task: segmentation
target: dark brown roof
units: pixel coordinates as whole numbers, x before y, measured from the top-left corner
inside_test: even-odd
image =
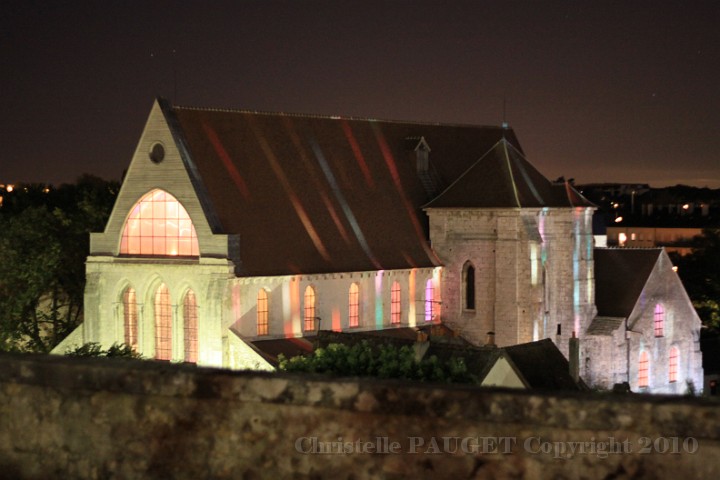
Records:
[[[576,383],[569,372],[569,362],[550,339],[542,340],[503,348],[531,388],[545,390],[578,390],[582,387]]]
[[[599,316],[626,318],[630,316],[649,277],[662,251],[656,248],[640,249],[618,248],[595,248],[594,253],[595,285],[596,285],[595,300]]]
[[[556,205],[557,201],[550,199],[550,184],[525,161],[512,130],[494,127],[429,124],[345,118],[214,110],[174,107],[161,100],[160,104],[184,154],[186,165],[215,232],[240,235],[240,275],[268,275],[372,270],[438,266],[440,262],[429,247],[427,217],[421,208],[433,200],[428,184],[440,191],[463,176],[462,186],[476,183],[477,191],[507,180],[499,170],[491,176],[482,176],[477,168],[464,175],[484,155],[499,148],[510,151],[513,178],[531,205]],[[418,175],[416,147],[420,138],[428,144],[432,181]],[[453,189],[453,203],[462,205],[462,195]],[[471,190],[466,206],[476,206],[477,200]],[[543,201],[533,200],[533,189],[539,191]],[[522,187],[527,177],[534,187]]]
[[[272,365],[278,366],[278,356],[282,354],[287,359],[298,356],[311,354],[313,350],[313,344],[310,338],[288,338],[278,339],[258,340],[246,343],[252,348]]]
[[[524,156],[516,147],[503,138],[481,157],[448,188],[428,204],[427,208],[443,208],[462,207],[467,208],[544,207],[594,206],[568,183],[554,184],[542,175]]]

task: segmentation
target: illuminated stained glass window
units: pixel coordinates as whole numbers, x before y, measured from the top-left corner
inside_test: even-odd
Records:
[[[184,336],[184,358],[186,362],[197,363],[197,355],[198,351],[197,342],[198,329],[197,324],[197,304],[196,297],[193,291],[189,290],[186,294],[184,299],[183,306]]]
[[[263,289],[258,290],[257,305],[257,335],[259,336],[268,334],[268,301],[267,292]]]
[[[349,299],[348,319],[348,323],[350,327],[359,327],[359,288],[357,284],[353,283],[350,287],[348,301]]]
[[[425,294],[425,321],[428,322],[432,321],[433,317],[434,297],[434,288],[432,279],[428,279],[426,283]]]
[[[310,286],[308,286],[305,291],[304,296],[304,327],[305,331],[313,331],[315,328],[315,321],[316,317],[315,310],[315,293],[314,289]]]
[[[664,334],[664,328],[665,312],[663,307],[660,303],[655,306],[654,317],[654,333],[656,337],[662,337]]]
[[[191,220],[187,212],[174,196],[162,190],[156,189],[143,196],[137,204],[133,207],[124,227],[120,247],[120,254],[137,255],[168,256],[199,256],[199,250],[196,232]]]
[[[679,351],[677,347],[673,347],[670,349],[669,362],[669,382],[673,383],[677,381],[678,372],[679,356]]]
[[[172,356],[172,311],[168,289],[165,284],[161,284],[158,288],[155,295],[154,304],[155,332],[155,358],[159,360],[171,360]]]
[[[400,286],[398,282],[393,282],[391,289],[391,324],[397,324],[401,323],[401,290]]]
[[[137,350],[138,339],[137,310],[136,291],[132,288],[128,287],[123,294],[123,306],[124,328],[124,343],[129,346],[134,350]]]
[[[638,387],[643,388],[648,387],[649,383],[649,360],[648,353],[644,350],[640,355],[638,373]]]

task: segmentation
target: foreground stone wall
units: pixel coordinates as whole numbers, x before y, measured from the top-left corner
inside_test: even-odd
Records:
[[[549,394],[350,379],[344,380],[225,371],[141,361],[10,355],[0,355],[0,471],[4,478],[188,478],[638,478],[712,478],[720,475],[720,405],[704,399],[592,394]]]

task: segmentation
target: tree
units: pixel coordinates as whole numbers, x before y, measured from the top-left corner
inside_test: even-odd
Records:
[[[288,359],[280,355],[279,370],[290,372],[317,373],[339,376],[364,376],[450,383],[478,383],[477,377],[469,372],[464,359],[460,357],[452,357],[444,361],[433,355],[417,361],[414,350],[411,346],[397,346],[388,344],[372,345],[367,339],[353,345],[331,343],[325,348],[318,348],[311,355],[293,357]]]
[[[678,273],[704,325],[712,330],[720,330],[720,230],[707,229],[693,240],[693,253],[683,256],[674,256],[673,261],[678,268]]]
[[[103,229],[118,190],[117,183],[84,175],[73,185],[64,185],[57,190],[40,185],[17,189],[7,200],[0,211],[0,350],[48,352],[82,321],[83,296],[85,281],[84,263],[89,251],[89,232]]]

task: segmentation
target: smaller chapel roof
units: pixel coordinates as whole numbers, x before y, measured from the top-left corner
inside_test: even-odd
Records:
[[[605,317],[617,317],[626,318],[630,316],[652,271],[659,259],[662,249],[658,248],[637,249],[627,248],[595,248],[594,252],[595,286],[595,301],[598,311],[598,316]]]

